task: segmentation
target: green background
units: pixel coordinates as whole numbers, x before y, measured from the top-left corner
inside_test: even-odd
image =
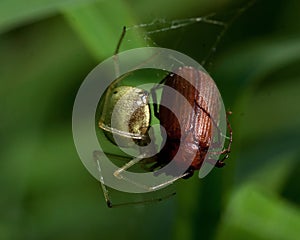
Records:
[[[117,0],[103,1],[83,0],[2,0],[0,4],[0,131],[0,239],[159,239],[300,239],[300,231],[299,145],[300,121],[300,33],[299,22],[300,2],[295,0],[270,0],[258,1],[234,22],[222,38],[215,54],[208,62],[207,67],[217,84],[224,99],[225,106],[234,113],[231,117],[234,139],[231,156],[225,168],[215,169],[205,178],[200,180],[195,176],[188,180],[179,181],[176,186],[177,195],[171,199],[148,205],[107,209],[98,183],[86,170],[78,157],[73,143],[71,126],[72,108],[76,93],[86,75],[100,62],[113,54],[123,26],[152,22],[156,19],[169,20],[202,16],[214,12],[219,13],[216,17],[228,23],[233,14],[246,3],[241,1],[175,0],[159,1]],[[200,61],[211,51],[212,43],[222,30],[217,26],[197,23],[172,31],[165,31],[148,36],[160,46],[178,50]],[[145,29],[129,31],[121,50],[147,45],[143,38]],[[152,29],[161,28],[158,22]]]

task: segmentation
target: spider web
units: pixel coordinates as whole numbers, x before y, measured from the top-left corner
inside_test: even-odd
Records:
[[[203,16],[179,19],[170,20],[163,18],[157,18],[147,23],[142,23],[127,27],[127,32],[138,31],[142,36],[148,47],[149,46],[153,46],[171,48],[187,54],[188,55],[194,58],[203,66],[207,67],[211,64],[211,60],[217,51],[217,48],[227,31],[235,20],[239,18],[244,12],[254,4],[256,0],[252,0],[243,4],[244,5],[222,12],[215,12]],[[126,41],[130,42],[130,38]]]
[[[201,49],[195,53],[196,55],[200,52],[201,53],[197,60],[204,66],[209,64],[213,55],[215,55],[218,46],[223,37],[232,23],[256,1],[254,0],[245,4],[241,7],[236,8],[225,13],[212,13],[205,16],[171,20],[165,19],[154,19],[153,21],[146,23],[142,23],[127,27],[127,33],[131,32],[140,33],[147,46],[156,46],[170,48],[174,48],[184,53],[178,46],[185,45],[187,49],[191,48],[193,52],[197,48],[191,47],[190,43],[192,39],[197,46]],[[204,40],[203,43],[199,43],[199,39],[201,33],[200,28],[200,24],[203,29],[202,33],[209,34],[209,36],[201,37]],[[173,194],[164,194],[171,189],[173,193],[173,186],[167,190],[162,189],[158,194],[162,194],[166,196],[169,196]],[[125,43],[131,41],[132,37],[126,34]],[[117,47],[117,53],[123,38],[121,37],[120,41]],[[195,33],[194,29],[199,29],[200,34],[196,34]],[[108,197],[108,192],[103,184],[104,190],[104,196],[106,191]],[[150,195],[152,199],[154,199],[152,191]],[[150,202],[157,201],[155,200],[150,200]],[[160,196],[156,199],[162,199]],[[140,202],[144,202],[143,198]],[[179,41],[170,40],[175,39]],[[170,44],[171,41],[174,45]],[[134,198],[134,202],[136,202]]]

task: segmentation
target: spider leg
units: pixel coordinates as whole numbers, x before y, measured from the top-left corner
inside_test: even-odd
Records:
[[[173,192],[161,197],[148,199],[140,201],[127,202],[119,203],[113,203],[110,196],[109,191],[105,184],[105,180],[103,177],[102,171],[103,171],[101,167],[100,160],[104,153],[99,151],[94,151],[93,154],[94,160],[96,163],[99,175],[100,182],[101,186],[107,206],[110,208],[129,205],[146,204],[148,203],[159,202],[169,198],[175,195],[177,193]],[[158,190],[172,183],[178,179],[178,178],[175,179],[171,181],[169,181],[159,185],[149,187],[135,182],[132,180],[122,175],[122,174],[125,170],[129,168],[143,159],[144,158],[138,158],[130,161],[122,167],[113,173],[114,176],[118,178],[133,184],[139,187],[141,187],[149,191],[153,191]],[[120,158],[119,155],[118,158]]]

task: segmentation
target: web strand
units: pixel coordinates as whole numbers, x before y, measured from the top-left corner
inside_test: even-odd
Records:
[[[155,19],[148,23],[143,23],[127,27],[127,31],[137,30],[140,29],[145,32],[144,36],[144,40],[148,43],[148,46],[152,45],[153,46],[159,46],[151,37],[151,35],[162,33],[164,32],[176,30],[187,27],[194,24],[201,23],[213,25],[221,28],[215,39],[212,44],[208,53],[201,62],[201,65],[204,66],[209,62],[212,57],[216,52],[219,44],[223,38],[228,29],[233,23],[237,19],[248,9],[257,1],[255,0],[252,0],[240,7],[225,13],[230,16],[228,21],[222,21],[217,19],[218,15],[217,13],[213,13],[203,16],[190,18],[170,20],[164,19]]]

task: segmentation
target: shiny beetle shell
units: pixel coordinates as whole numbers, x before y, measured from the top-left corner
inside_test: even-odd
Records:
[[[209,75],[203,71],[188,67],[182,67],[177,70],[176,74],[170,74],[165,78],[164,85],[168,86],[174,89],[184,96],[188,101],[184,103],[178,98],[169,95],[165,90],[162,94],[158,117],[161,125],[165,128],[167,135],[167,140],[165,145],[159,154],[158,159],[159,164],[165,165],[174,158],[178,150],[180,143],[184,145],[179,158],[174,159],[179,168],[181,163],[189,160],[191,155],[195,156],[188,171],[192,175],[194,171],[200,169],[209,148],[212,143],[213,121],[217,124],[219,120],[220,104],[220,95],[215,83]],[[164,102],[173,98],[171,109],[164,107]],[[195,111],[189,112],[185,104],[190,104]],[[173,111],[179,111],[178,118],[174,115]],[[181,136],[181,127],[185,135]]]

